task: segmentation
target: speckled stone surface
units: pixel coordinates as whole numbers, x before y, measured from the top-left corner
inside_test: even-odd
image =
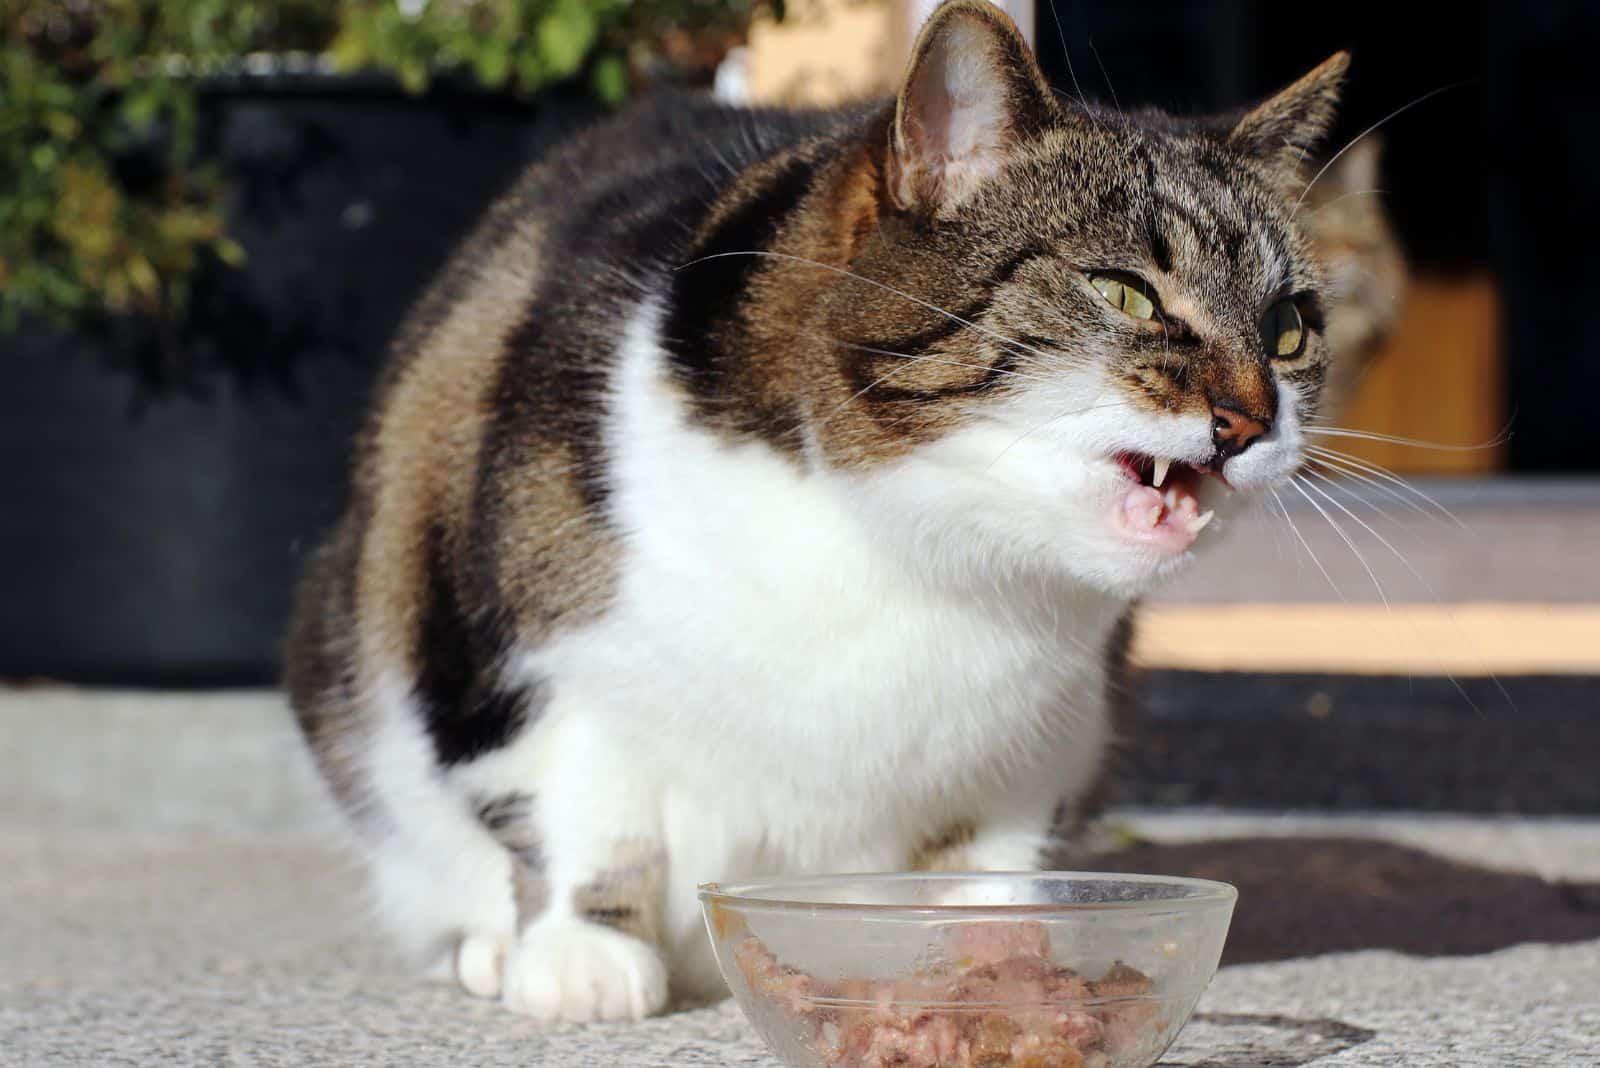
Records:
[[[775,1064],[731,1004],[635,1024],[548,1029],[404,972],[362,925],[358,882],[345,861],[326,841],[305,832],[149,832],[0,828],[0,1065],[473,1065],[764,1066]],[[1223,969],[1164,1064],[1211,1068],[1305,1065],[1418,1067],[1600,1065],[1600,941],[1556,947],[1527,945],[1484,956],[1422,960],[1383,951]]]
[[[280,697],[265,693],[161,695],[42,689],[0,690],[0,1066],[334,1065],[367,1066],[775,1066],[734,1006],[724,1005],[630,1025],[549,1029],[406,972],[364,923],[359,878],[336,842]],[[1294,931],[1344,920],[1379,936],[1358,945],[1392,945],[1372,921],[1383,894],[1450,902],[1436,923],[1478,927],[1498,953],[1424,959],[1370,950],[1224,968],[1164,1064],[1200,1068],[1600,1066],[1600,946],[1585,924],[1600,908],[1593,884],[1561,894],[1547,881],[1600,879],[1600,821],[1192,813],[1122,813],[1117,822],[1169,849],[1143,855],[1152,862],[1213,865],[1258,901],[1302,902],[1301,910],[1239,908],[1236,945],[1255,937],[1293,954]],[[1573,911],[1564,924],[1511,922],[1505,903],[1560,901]],[[1262,856],[1316,885],[1322,896],[1268,892],[1285,881]],[[1402,847],[1445,855],[1427,865],[1393,851]],[[1438,952],[1445,939],[1414,938],[1420,952]],[[1451,862],[1504,874],[1467,878]],[[1566,945],[1515,944],[1530,937],[1563,937]]]

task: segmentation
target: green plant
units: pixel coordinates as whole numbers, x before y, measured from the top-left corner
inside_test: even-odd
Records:
[[[420,91],[438,69],[467,69],[486,87],[523,94],[586,72],[593,92],[610,103],[622,100],[636,71],[663,57],[683,66],[702,65],[744,35],[752,16],[769,9],[781,14],[781,6],[757,0],[373,0],[342,0],[339,31],[331,49],[341,68],[379,67],[393,71],[408,88]]]
[[[556,82],[582,77],[600,99],[615,103],[652,66],[706,67],[742,36],[758,12],[781,12],[772,0],[11,0],[0,6],[0,326],[14,324],[24,312],[70,321],[110,312],[170,318],[182,314],[192,273],[207,256],[237,264],[244,253],[223,231],[219,175],[196,160],[197,81],[231,60],[255,51],[329,53],[339,68],[391,71],[406,88],[420,92],[439,71],[465,71],[490,90],[525,96]]]

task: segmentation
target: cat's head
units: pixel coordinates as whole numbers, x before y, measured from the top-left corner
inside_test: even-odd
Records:
[[[804,313],[788,341],[816,352],[805,386],[805,434],[813,454],[859,479],[862,500],[961,567],[980,561],[1061,570],[1116,592],[1138,592],[1170,572],[1210,537],[1249,500],[1284,483],[1303,460],[1302,427],[1317,407],[1330,362],[1324,274],[1295,213],[1308,176],[1302,162],[1331,124],[1347,57],[1340,53],[1256,109],[1222,122],[1090,108],[1054,97],[1024,41],[1003,13],[980,0],[956,0],[939,9],[922,31],[895,103],[791,234],[788,254],[835,265],[826,271],[794,260],[771,265],[769,297]]]

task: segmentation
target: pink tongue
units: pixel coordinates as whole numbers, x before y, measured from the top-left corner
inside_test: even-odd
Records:
[[[1137,539],[1176,549],[1187,548],[1197,538],[1197,532],[1191,532],[1188,524],[1199,515],[1199,503],[1191,491],[1180,485],[1169,485],[1164,492],[1148,486],[1139,486],[1129,490],[1122,502],[1122,518],[1125,529]]]

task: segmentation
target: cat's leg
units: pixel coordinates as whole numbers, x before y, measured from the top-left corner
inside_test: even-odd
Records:
[[[498,958],[516,934],[516,915],[509,855],[467,818],[437,822],[427,833],[413,827],[391,832],[367,849],[376,912],[402,949],[421,964],[428,975],[440,978],[454,977],[471,994],[488,998],[498,995]],[[445,822],[456,823],[454,831],[446,831]]]
[[[913,870],[934,872],[977,871],[1036,871],[1050,842],[1050,817],[1048,812],[1018,818],[973,820],[953,823],[917,846],[913,853],[909,867]]]
[[[584,715],[569,706],[553,706],[541,724],[492,763],[496,778],[509,774],[535,784],[534,821],[537,836],[539,871],[527,873],[537,885],[536,904],[525,894],[520,930],[504,951],[500,988],[503,1001],[514,1010],[540,1019],[576,1021],[643,1017],[661,1011],[668,997],[668,974],[660,944],[667,858],[661,838],[659,805],[639,769],[607,735],[603,719]]]
[[[383,686],[367,697],[373,731],[363,757],[369,800],[356,824],[369,867],[376,915],[404,950],[433,974],[454,974],[471,993],[489,997],[498,992],[497,969],[491,966],[494,953],[509,945],[517,932],[516,859],[490,829],[484,815],[441,773],[408,689],[397,685]]]
[[[411,670],[395,660],[364,659],[361,642],[352,639],[364,626],[356,611],[355,584],[363,536],[360,526],[347,517],[333,540],[316,554],[299,589],[286,651],[286,684],[295,714],[333,801],[343,809],[356,848],[368,872],[373,916],[411,960],[430,974],[446,977],[457,971],[457,947],[467,939],[489,948],[516,935],[516,907],[512,894],[513,860],[442,774],[435,749],[427,734]],[[480,966],[461,973],[469,989],[485,994],[489,972]]]
[[[510,857],[509,883],[514,904],[512,925],[468,930],[462,935],[453,960],[453,974],[462,987],[475,996],[491,998],[500,997],[505,960],[516,937],[521,919],[536,915],[543,909],[544,891],[541,877],[543,853],[534,823],[534,795],[527,790],[513,789],[490,793],[467,790],[463,791],[479,824],[493,837]]]
[[[1103,709],[1100,715],[1088,718],[1072,737],[1034,767],[1013,776],[1008,786],[988,799],[973,822],[970,840],[961,844],[961,859],[970,870],[1003,871],[1035,871],[1060,862],[1059,857],[1104,805],[1109,791],[1110,761],[1108,751],[1113,733],[1112,718],[1127,713]]]
[[[917,846],[909,864],[914,869],[933,872],[994,871],[1023,872],[1038,870],[1049,846],[1055,811],[1059,803],[1050,788],[1042,786],[992,801],[973,819],[954,822]],[[1037,899],[1028,896],[1026,888],[1009,881],[1003,884],[961,883],[951,889],[950,903],[973,905],[998,905],[1028,903]]]

